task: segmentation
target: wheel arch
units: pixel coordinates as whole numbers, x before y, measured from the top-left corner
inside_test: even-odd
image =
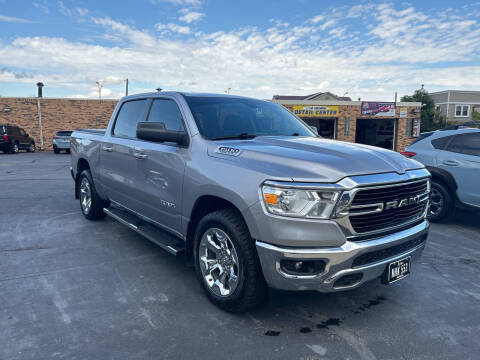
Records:
[[[226,209],[230,209],[235,210],[245,223],[248,229],[247,222],[239,208],[232,202],[222,197],[214,195],[203,195],[198,197],[195,202],[190,213],[190,218],[188,222],[186,234],[186,254],[188,259],[191,259],[193,255],[193,250],[195,231],[200,220],[206,215],[215,211]]]
[[[78,199],[79,197],[79,186],[78,181],[80,173],[84,170],[90,170],[90,166],[88,162],[85,158],[79,158],[77,162],[76,172],[75,179],[75,198]]]
[[[452,195],[455,196],[458,187],[454,178],[449,172],[443,169],[435,167],[431,167],[427,166],[427,170],[431,173],[432,177],[432,180],[435,180],[440,181],[446,185],[449,191],[451,191]]]

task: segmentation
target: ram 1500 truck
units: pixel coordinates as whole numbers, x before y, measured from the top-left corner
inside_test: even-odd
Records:
[[[271,102],[236,96],[171,92],[159,92],[125,97],[118,102],[106,130],[87,129],[75,131],[71,137],[72,173],[75,183],[75,193],[85,217],[93,221],[109,215],[174,254],[183,252],[192,260],[200,283],[210,300],[227,311],[241,311],[266,301],[269,286],[280,289],[331,292],[355,288],[369,280],[380,279],[387,284],[400,280],[410,273],[412,260],[420,256],[425,245],[429,226],[426,216],[429,201],[430,175],[423,165],[394,152],[374,147],[320,138],[315,131],[285,108]]]

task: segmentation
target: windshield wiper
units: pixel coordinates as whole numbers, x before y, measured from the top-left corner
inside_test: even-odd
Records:
[[[218,140],[235,139],[252,139],[256,137],[257,136],[253,134],[243,133],[239,133],[241,134],[234,135],[224,136],[212,138],[212,140]]]

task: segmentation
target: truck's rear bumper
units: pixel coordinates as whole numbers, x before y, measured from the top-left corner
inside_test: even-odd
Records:
[[[389,235],[371,240],[359,242],[346,241],[341,247],[313,248],[294,248],[280,247],[259,241],[256,242],[258,252],[266,281],[271,287],[288,290],[316,290],[322,292],[331,292],[354,288],[370,280],[381,277],[389,263],[410,256],[414,260],[420,257],[425,246],[429,225],[426,220],[411,228]],[[304,261],[323,260],[324,269],[318,273],[310,275],[299,275],[286,271],[281,265],[282,260]]]

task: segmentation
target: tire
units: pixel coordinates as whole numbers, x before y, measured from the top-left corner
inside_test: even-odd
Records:
[[[230,312],[241,312],[260,305],[268,300],[268,288],[263,276],[254,241],[250,236],[248,229],[242,217],[235,209],[225,209],[210,213],[201,219],[195,232],[194,253],[194,264],[197,277],[209,300],[223,310]],[[221,285],[225,294],[221,294],[222,290],[218,284],[221,272],[228,274],[223,278],[228,287]],[[211,239],[217,246],[214,253],[212,247],[205,246],[209,233]],[[211,263],[216,262],[216,265],[206,266],[208,258]],[[225,247],[218,246],[223,243]],[[223,248],[223,256],[221,253]],[[226,266],[228,270],[224,270]]]
[[[60,150],[59,152],[59,149],[55,148],[54,151],[55,154],[59,154]]]
[[[13,154],[17,154],[19,151],[19,147],[18,143],[15,142],[11,147],[10,153],[11,152]]]
[[[449,190],[443,183],[436,180],[432,180],[431,185],[430,203],[430,207],[428,215],[428,219],[433,222],[437,222],[441,221],[450,216],[453,210],[454,204],[454,199],[451,192]]]
[[[102,200],[96,191],[92,176],[91,175],[90,170],[83,170],[78,178],[79,193],[80,207],[84,216],[90,220],[98,220],[103,218],[107,215],[103,212],[103,208],[108,206],[108,202]]]
[[[35,152],[36,148],[35,150],[35,144],[32,142],[26,150],[28,151],[26,152]]]

